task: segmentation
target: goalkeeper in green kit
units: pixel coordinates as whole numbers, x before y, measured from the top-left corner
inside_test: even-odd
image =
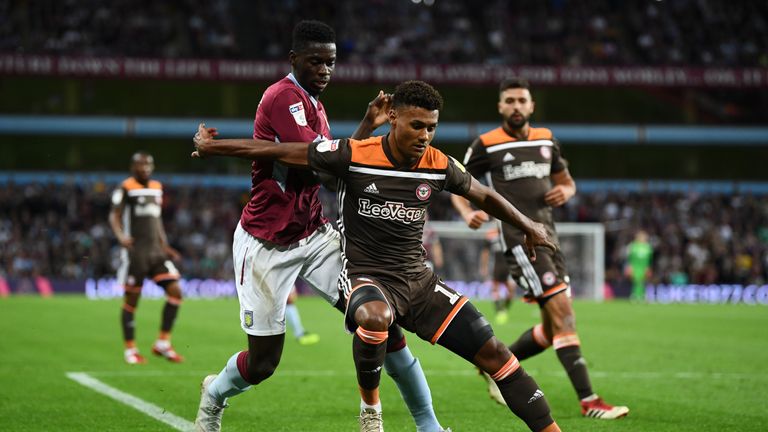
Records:
[[[653,255],[653,249],[648,240],[648,234],[641,230],[636,233],[634,241],[629,244],[627,250],[627,263],[626,272],[632,281],[632,285],[631,300],[643,300],[645,297],[645,286],[647,278],[651,275],[651,263]]]

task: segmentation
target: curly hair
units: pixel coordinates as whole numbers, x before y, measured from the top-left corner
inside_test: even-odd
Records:
[[[292,51],[297,52],[304,50],[309,44],[316,43],[326,44],[327,43],[335,43],[336,38],[335,31],[328,25],[322,22],[314,20],[303,20],[296,24],[293,30],[292,37]]]
[[[443,98],[435,88],[423,81],[412,80],[403,82],[396,87],[393,97],[392,107],[397,108],[401,106],[412,106],[422,108],[429,110],[441,110],[443,106]]]

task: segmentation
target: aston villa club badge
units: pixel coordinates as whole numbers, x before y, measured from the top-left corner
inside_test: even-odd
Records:
[[[432,191],[429,185],[422,183],[417,187],[416,191],[416,195],[419,200],[423,201],[428,199],[431,195]]]
[[[244,310],[244,317],[243,315],[244,323],[245,327],[251,328],[253,326],[254,322],[253,311],[246,310],[245,312]]]

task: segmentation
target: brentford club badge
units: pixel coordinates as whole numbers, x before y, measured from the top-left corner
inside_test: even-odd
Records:
[[[543,158],[544,157],[546,159],[550,159],[551,157],[551,149],[547,146],[543,146],[540,148],[540,152]]]
[[[542,281],[545,285],[550,286],[555,284],[556,280],[556,278],[553,272],[547,272],[542,275]]]
[[[431,195],[432,191],[429,185],[422,183],[417,187],[416,191],[416,195],[419,200],[423,201],[428,199]]]

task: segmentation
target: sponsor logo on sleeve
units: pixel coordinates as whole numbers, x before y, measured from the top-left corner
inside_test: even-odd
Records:
[[[454,163],[462,172],[466,172],[466,170],[464,166],[454,158],[451,156],[448,157],[454,162]]]
[[[555,284],[556,280],[556,278],[553,272],[550,271],[545,273],[542,276],[542,282],[546,285],[550,286]]]
[[[339,139],[335,140],[327,141],[329,140],[319,142],[316,146],[316,150],[319,152],[331,152],[336,151],[339,147]]]
[[[548,159],[550,159],[552,154],[551,155],[551,151],[550,147],[546,146],[542,146],[540,149],[540,152],[543,158]]]
[[[302,102],[298,102],[289,106],[289,110],[295,121],[299,126],[307,126],[306,114]]]

